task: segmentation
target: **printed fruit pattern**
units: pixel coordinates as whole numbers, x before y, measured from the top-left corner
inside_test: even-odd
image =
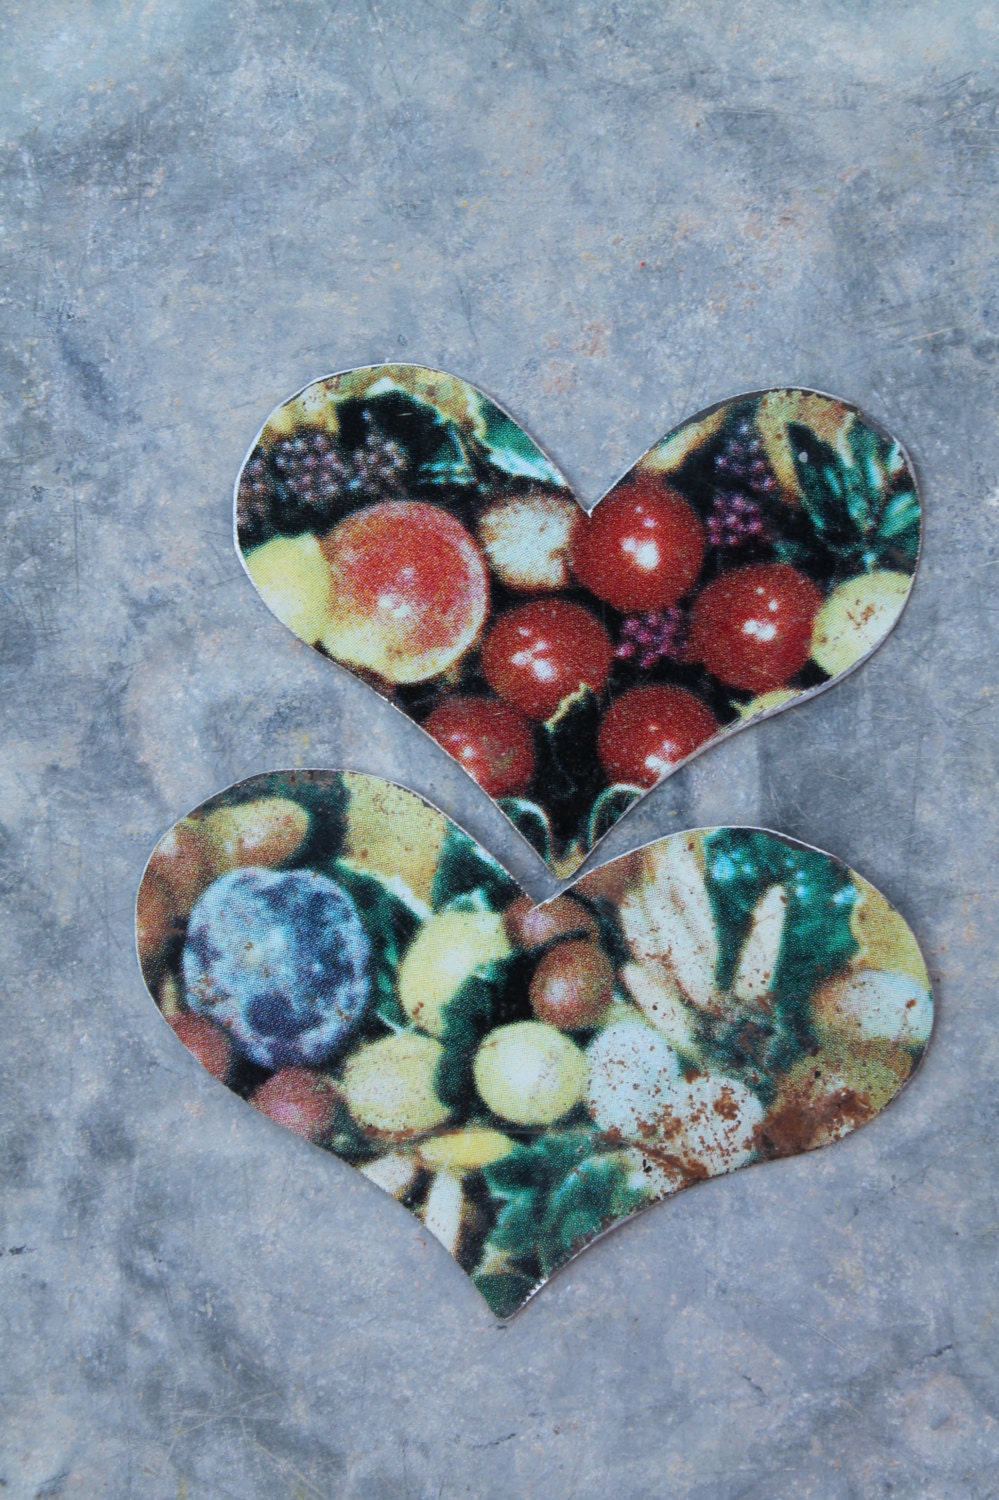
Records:
[[[137,938],[145,983],[175,1033],[210,1073],[278,1123],[341,1157],[404,1204],[447,1247],[499,1316],[509,1316],[563,1263],[609,1226],[702,1179],[832,1142],[880,1111],[908,1078],[927,1044],[933,1008],[925,966],[908,926],[875,889],[832,857],[758,829],[722,828],[673,835],[602,867],[538,907],[485,851],[418,796],[370,775],[294,770],[255,777],[217,796],[175,826],[153,851],[137,897]]]
[[[410,364],[357,369],[314,383],[271,415],[242,469],[235,494],[238,544],[252,579],[274,613],[311,646],[351,669],[423,727],[498,803],[559,877],[567,877],[636,799],[717,737],[826,684],[879,645],[904,607],[919,550],[920,514],[915,479],[899,446],[843,402],[805,390],[775,390],[734,400],[684,423],[651,448],[587,517],[553,465],[515,422],[473,386],[443,373]]]

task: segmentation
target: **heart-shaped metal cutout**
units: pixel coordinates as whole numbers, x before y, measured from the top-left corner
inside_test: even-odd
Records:
[[[371,775],[288,770],[241,781],[174,826],[150,857],[137,898],[138,950],[146,985],[172,1029],[211,1073],[274,1120],[341,1157],[404,1204],[444,1244],[500,1317],[511,1315],[563,1264],[603,1231],[681,1189],[752,1163],[806,1151],[836,1140],[876,1114],[909,1078],[927,1042],[934,1012],[926,968],[910,929],[882,895],[837,859],[766,830],[726,827],[673,834],[589,873],[567,892],[537,906],[486,851],[419,796]]]
[[[243,465],[236,492],[237,544],[249,574],[271,610],[301,638],[357,674],[422,727],[475,778],[560,878],[571,876],[601,837],[645,792],[715,740],[820,691],[857,665],[881,643],[905,605],[920,548],[920,510],[914,474],[899,444],[844,402],[806,389],[774,390],[734,398],[683,423],[649,450],[587,517],[556,468],[510,416],[467,382],[417,365],[388,365],[348,371],[311,384],[271,414]]]

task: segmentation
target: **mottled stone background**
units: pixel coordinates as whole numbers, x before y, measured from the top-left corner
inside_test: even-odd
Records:
[[[7,1],[0,20],[4,278],[2,684],[3,1207],[0,1494],[19,1498],[572,1500],[959,1500],[999,1496],[996,890],[999,501],[997,195],[999,21],[986,0],[330,0]],[[133,896],[150,845],[177,816],[235,778],[282,765],[347,765],[404,779],[494,846],[539,895],[552,884],[467,780],[389,707],[295,641],[255,598],[230,545],[230,485],[268,409],[316,374],[387,357],[424,360],[471,378],[511,407],[592,500],[677,418],[739,390],[794,381],[851,397],[905,440],[921,472],[928,515],[924,559],[911,607],[879,656],[832,694],[715,749],[660,790],[605,845],[607,855],[691,823],[760,821],[836,852],[881,886],[917,929],[938,984],[939,1026],[921,1074],[883,1118],[834,1149],[716,1181],[636,1220],[578,1259],[506,1328],[417,1222],[363,1179],[249,1110],[198,1069],[154,1012],[132,951]]]

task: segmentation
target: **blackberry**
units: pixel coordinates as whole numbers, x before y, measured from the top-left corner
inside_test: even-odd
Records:
[[[302,427],[270,444],[257,445],[244,467],[237,492],[237,525],[243,545],[252,545],[269,534],[327,530],[349,507],[343,500],[373,501],[399,494],[408,463],[401,446],[375,427],[367,433],[363,443],[351,450],[336,436],[320,428]]]
[[[764,496],[772,494],[777,489],[777,482],[768,462],[763,444],[756,432],[751,418],[743,418],[734,425],[714,459],[714,466],[718,475],[727,482],[735,482],[741,488],[757,495]]]

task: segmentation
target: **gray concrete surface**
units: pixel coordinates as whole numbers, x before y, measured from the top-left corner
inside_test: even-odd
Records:
[[[996,626],[999,537],[996,11],[981,0],[676,0],[251,0],[231,8],[206,0],[8,0],[0,20],[4,273],[2,687],[3,1254],[0,1258],[0,1493],[8,1497],[274,1500],[505,1497],[641,1500],[982,1500],[999,1494],[996,889]],[[577,1260],[506,1328],[417,1222],[350,1170],[245,1109],[183,1053],[146,998],[132,951],[132,900],[147,851],[175,817],[233,779],[274,766],[344,764],[405,779],[494,846],[539,895],[552,885],[465,778],[377,699],[294,641],[256,599],[230,547],[230,484],[256,427],[274,403],[320,372],[392,356],[424,360],[470,377],[511,407],[592,500],[676,418],[738,390],[795,381],[846,395],[902,436],[920,468],[928,513],[924,562],[911,607],[884,650],[841,688],[710,753],[651,797],[605,847],[609,854],[691,822],[760,821],[839,853],[892,896],[919,933],[938,981],[939,1025],[922,1073],[885,1116],[836,1148],[711,1183],[625,1227]]]

